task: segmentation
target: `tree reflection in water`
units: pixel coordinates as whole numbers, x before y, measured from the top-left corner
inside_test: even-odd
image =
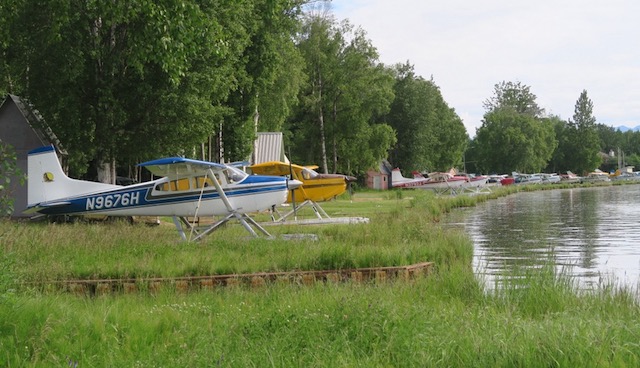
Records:
[[[500,283],[507,277],[518,277],[519,272],[554,264],[557,271],[562,271],[576,278],[581,286],[589,288],[602,282],[612,280],[629,287],[636,288],[640,275],[640,185],[624,185],[606,187],[550,190],[531,192],[523,192],[483,203],[474,208],[463,210],[461,216],[454,215],[449,220],[449,225],[460,224],[471,238],[475,246],[474,267],[487,282],[487,288]]]

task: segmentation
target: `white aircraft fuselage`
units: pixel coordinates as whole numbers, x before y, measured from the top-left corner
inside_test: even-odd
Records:
[[[167,175],[159,179],[143,183],[126,186],[114,185],[73,179],[65,176],[53,146],[46,146],[29,152],[28,161],[28,208],[26,212],[50,215],[64,215],[101,214],[111,216],[174,216],[178,217],[227,215],[231,213],[246,213],[264,210],[286,202],[289,189],[299,186],[301,182],[289,181],[283,177],[248,175],[227,165],[175,157],[162,159],[140,164],[149,168],[154,174],[163,173]]]

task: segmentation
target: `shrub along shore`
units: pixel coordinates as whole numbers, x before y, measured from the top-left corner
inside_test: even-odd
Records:
[[[369,224],[268,227],[276,239],[249,239],[241,226],[230,224],[199,243],[182,243],[171,224],[150,227],[143,224],[84,222],[67,224],[0,222],[0,366],[16,367],[76,366],[80,367],[273,366],[410,366],[575,367],[638,366],[640,362],[640,311],[635,293],[610,287],[584,292],[552,267],[527,274],[524,282],[485,292],[471,270],[473,246],[464,233],[438,227],[440,217],[454,209],[530,188],[506,187],[487,195],[437,197],[426,191],[363,192],[322,205],[331,216],[369,216]],[[431,275],[406,282],[398,280],[381,283],[318,283],[312,286],[273,283],[260,288],[238,287],[179,293],[164,289],[159,293],[120,294],[91,297],[62,293],[44,293],[29,287],[30,283],[73,278],[125,278],[172,277],[240,273],[407,265],[427,261],[436,263]],[[315,233],[319,239],[282,240],[278,234]]]

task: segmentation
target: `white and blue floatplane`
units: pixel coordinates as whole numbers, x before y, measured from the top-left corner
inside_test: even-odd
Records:
[[[302,182],[276,176],[250,175],[229,165],[178,157],[163,158],[139,164],[161,179],[127,186],[100,183],[69,178],[64,172],[53,146],[45,146],[28,152],[28,205],[26,213],[48,215],[73,215],[100,214],[108,216],[171,216],[182,239],[187,241],[200,239],[231,219],[236,219],[255,237],[259,236],[251,226],[270,237],[268,232],[251,218],[248,213],[270,209],[286,202],[289,191],[298,188]],[[200,216],[224,216],[200,231],[186,219]],[[185,233],[184,224],[190,231],[189,238]]]

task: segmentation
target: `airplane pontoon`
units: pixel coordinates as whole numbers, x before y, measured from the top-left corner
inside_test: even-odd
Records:
[[[321,174],[315,171],[319,167],[314,165],[304,166],[277,161],[272,161],[250,166],[253,173],[264,175],[289,176],[293,179],[302,182],[301,186],[294,190],[290,191],[287,199],[287,203],[291,203],[294,208],[286,214],[280,215],[279,221],[284,221],[293,214],[294,215],[302,208],[306,206],[310,206],[318,219],[329,219],[330,217],[318,203],[328,201],[340,195],[346,191],[348,187],[348,183],[356,180],[356,177],[338,174]]]

